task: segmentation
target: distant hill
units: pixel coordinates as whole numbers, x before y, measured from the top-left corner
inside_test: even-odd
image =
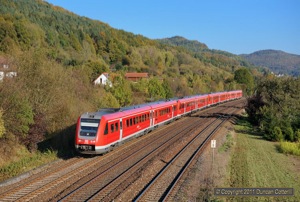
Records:
[[[290,54],[282,51],[276,50],[262,50],[249,54],[245,54],[239,55],[248,61],[249,62],[257,66],[260,66],[267,67],[272,71],[277,74],[286,74],[294,76],[299,76],[300,74],[300,55]]]
[[[232,67],[241,66],[248,67],[252,67],[245,59],[237,55],[224,51],[220,50],[210,49],[207,45],[196,40],[190,40],[180,36],[176,36],[168,38],[160,39],[156,40],[161,43],[173,46],[180,47],[181,47],[191,52],[194,56],[195,57],[206,63],[210,63],[218,67],[225,68],[229,72]]]

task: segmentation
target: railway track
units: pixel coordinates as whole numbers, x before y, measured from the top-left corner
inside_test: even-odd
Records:
[[[18,182],[18,187],[14,184],[6,186],[0,187],[0,201],[68,201],[74,199],[81,201],[89,200],[94,201],[110,201],[121,196],[123,192],[136,182],[144,178],[146,169],[159,159],[165,159],[159,163],[159,170],[169,162],[171,158],[168,152],[191,140],[194,134],[206,127],[216,119],[221,114],[227,114],[230,107],[235,102],[230,102],[213,108],[207,109],[206,112],[200,111],[201,115],[197,113],[190,117],[185,117],[176,122],[160,128],[148,135],[133,140],[105,155],[91,158],[76,158],[57,164],[60,166],[55,166]],[[144,187],[140,187],[139,191]],[[145,182],[147,185],[147,178]]]
[[[225,117],[221,115],[216,119],[212,122],[192,139],[192,140],[175,155],[171,161],[167,163],[151,181],[145,187],[136,197],[133,201],[164,201],[168,199],[172,198],[172,192],[177,183],[182,176],[184,172],[188,169],[191,163],[211,138],[221,126],[224,123],[231,117],[229,116]]]

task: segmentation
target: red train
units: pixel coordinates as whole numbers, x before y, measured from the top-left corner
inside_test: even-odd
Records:
[[[154,102],[150,103],[117,109],[113,108],[106,109],[102,109],[96,112],[86,113],[80,116],[77,123],[75,143],[75,147],[78,152],[86,154],[99,154],[108,152],[121,143],[130,139],[147,133],[156,128],[160,125],[168,123],[185,115],[196,111],[206,107],[227,101],[237,99],[242,97],[242,90],[235,90],[237,91],[221,92],[203,95],[198,95],[165,101]]]

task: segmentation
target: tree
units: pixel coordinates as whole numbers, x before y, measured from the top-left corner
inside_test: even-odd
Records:
[[[236,70],[234,74],[234,79],[237,83],[242,84],[244,85],[244,89],[243,89],[246,94],[249,95],[252,93],[254,86],[254,79],[249,70],[245,68],[241,68],[241,69]]]
[[[130,85],[127,80],[126,80],[121,76],[116,76],[113,81],[113,86],[110,90],[111,92],[118,101],[121,107],[127,106],[131,104],[132,100],[132,92],[130,86]]]
[[[166,99],[171,98],[175,97],[174,96],[174,94],[171,88],[170,87],[170,86],[167,80],[165,79],[164,78],[162,85],[163,88],[165,92],[165,97]]]
[[[148,89],[149,95],[151,100],[157,100],[163,98],[167,97],[166,96],[165,90],[164,89],[160,82],[157,78],[151,78],[149,82]]]
[[[283,139],[290,141],[297,141],[298,132],[300,125],[300,79],[298,78],[278,78],[274,77],[261,80],[258,84],[256,92],[252,97],[248,98],[248,103],[246,109],[247,112],[251,121],[259,125],[260,129],[263,131],[265,139],[273,140],[277,140],[281,139],[281,134],[282,132]],[[281,133],[279,131],[280,128]]]
[[[0,139],[3,137],[5,132],[6,132],[4,124],[3,116],[3,112],[1,108],[0,113]]]

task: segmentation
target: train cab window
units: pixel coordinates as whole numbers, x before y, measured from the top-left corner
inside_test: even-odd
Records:
[[[104,135],[107,135],[108,133],[108,124],[106,122],[105,130],[104,131]]]

